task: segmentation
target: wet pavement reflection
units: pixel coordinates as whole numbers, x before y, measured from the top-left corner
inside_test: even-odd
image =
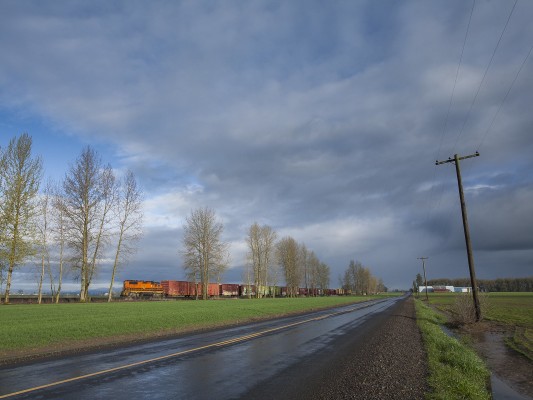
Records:
[[[235,398],[306,357],[334,345],[336,339],[348,334],[367,319],[395,304],[399,297],[362,304],[342,307],[310,314],[226,329],[91,354],[0,369],[0,396],[29,388],[69,379],[73,381],[19,395],[12,398],[74,399],[78,400],[99,398],[128,399],[135,398],[168,399],[228,399]],[[81,379],[76,378],[89,374],[97,374]],[[140,363],[135,366],[127,366],[135,363]]]

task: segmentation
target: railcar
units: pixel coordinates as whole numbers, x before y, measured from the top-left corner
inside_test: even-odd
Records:
[[[208,283],[207,292],[208,297],[220,296],[219,295],[220,291],[219,284],[215,283]],[[203,286],[200,282],[197,285],[198,296],[202,296],[203,294]]]
[[[220,284],[219,289],[220,287],[220,296],[229,297],[235,297],[239,296],[239,285],[237,284]]]
[[[257,286],[253,285],[244,284],[239,286],[239,296],[244,297],[248,296],[253,297],[257,296],[256,295],[256,287]]]
[[[189,297],[195,295],[194,284],[193,282],[183,281],[165,280],[161,282],[161,283],[165,297]]]
[[[123,283],[123,289],[121,293],[121,297],[161,297],[163,294],[163,289],[162,285],[158,282],[153,281],[133,280],[125,280]]]
[[[344,289],[293,288],[274,286],[260,286],[244,284],[227,284],[209,283],[207,291],[208,297],[257,297],[284,297],[289,296],[293,289],[297,296],[327,296],[349,294]],[[160,282],[137,280],[124,280],[121,297],[140,298],[156,297],[177,298],[181,298],[202,297],[203,287],[202,283],[197,283],[186,281],[165,280]]]

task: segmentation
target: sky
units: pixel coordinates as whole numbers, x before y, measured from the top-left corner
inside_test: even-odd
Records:
[[[391,289],[408,289],[423,266],[418,257],[425,256],[428,279],[468,277],[468,267],[454,164],[435,165],[435,161],[479,152],[481,156],[460,162],[478,279],[533,276],[533,55],[532,2],[499,0],[383,1],[54,1],[2,0],[0,8],[0,147],[25,131],[34,138],[34,153],[43,157],[45,176],[60,181],[87,144],[118,172],[131,168],[144,192],[144,230],[137,252],[116,279],[184,279],[180,255],[185,219],[197,207],[211,207],[224,225],[223,239],[230,243],[231,265],[223,280],[241,283],[246,254],[245,233],[253,222],[271,225],[280,237],[293,236],[331,267],[330,287],[336,287],[350,260],[358,260]],[[12,287],[35,287],[36,268],[29,265],[18,270]],[[106,286],[111,275],[105,262],[92,286]]]

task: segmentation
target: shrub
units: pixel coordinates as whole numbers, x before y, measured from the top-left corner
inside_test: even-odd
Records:
[[[459,325],[471,324],[476,322],[476,317],[472,293],[462,293],[456,296],[452,309],[452,322]],[[481,320],[487,314],[489,307],[488,295],[485,293],[478,293],[478,297],[481,313]]]

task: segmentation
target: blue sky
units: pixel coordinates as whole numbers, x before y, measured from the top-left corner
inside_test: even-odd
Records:
[[[255,221],[271,225],[281,237],[289,234],[309,247],[332,268],[331,285],[335,285],[351,259],[359,260],[393,288],[407,288],[421,268],[418,256],[428,256],[428,277],[465,277],[468,271],[453,164],[435,167],[435,160],[480,151],[481,156],[462,163],[478,277],[531,276],[533,269],[533,209],[532,140],[533,60],[527,56],[533,42],[533,3],[518,1],[495,53],[494,49],[515,3],[502,0],[476,2],[458,76],[457,71],[472,6],[471,1],[315,1],[75,2],[5,1],[0,2],[0,146],[24,131],[33,136],[36,153],[42,155],[47,175],[60,180],[86,144],[92,146],[117,170],[132,168],[145,192],[145,230],[138,252],[117,279],[183,279],[179,255],[184,219],[194,207],[211,206],[225,225],[225,239],[231,243],[232,263],[225,280],[239,282],[244,261],[246,228]],[[36,280],[31,266],[20,269],[14,287]],[[108,273],[104,264],[96,282],[107,283]]]

